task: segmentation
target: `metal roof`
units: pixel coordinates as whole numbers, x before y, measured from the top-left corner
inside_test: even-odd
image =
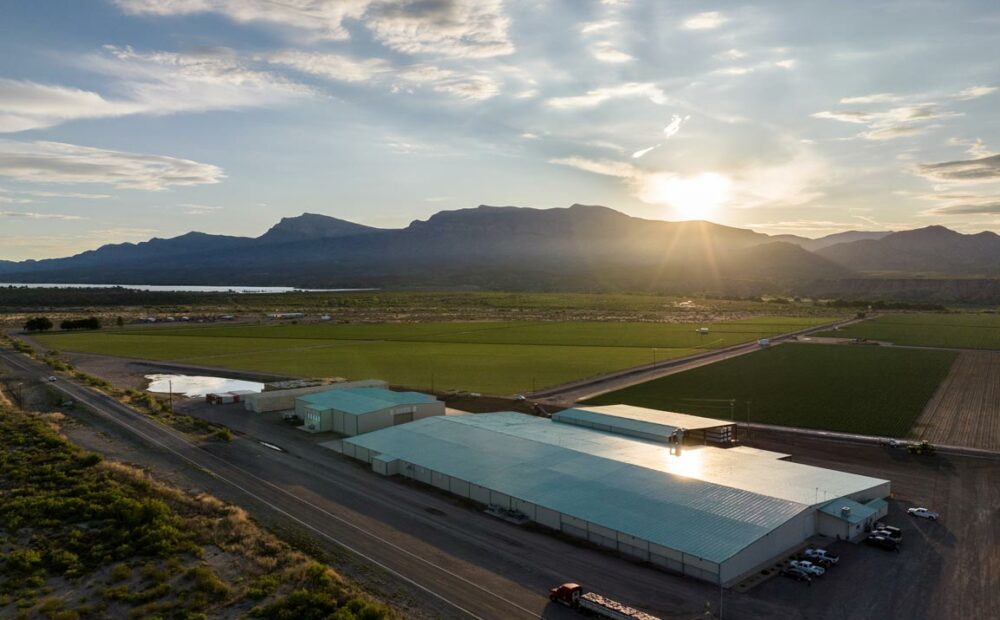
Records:
[[[674,457],[663,445],[600,432],[511,412],[429,418],[343,440],[378,454],[385,460],[396,458],[599,525],[714,562],[722,562],[809,507],[814,493],[810,486],[808,502],[792,501],[782,487],[802,476],[852,476],[763,457],[734,454],[735,461],[729,460],[721,449],[702,448]],[[877,485],[885,481],[853,476],[852,492]],[[740,468],[750,468],[756,475],[736,475]],[[748,484],[754,477],[769,479],[757,484]]]
[[[839,498],[826,504],[819,509],[821,512],[852,524],[857,524],[862,522],[877,512],[877,509],[867,504],[862,504],[847,498]],[[850,508],[848,515],[843,514],[843,508]]]
[[[396,392],[380,388],[348,388],[337,389],[305,395],[295,399],[303,402],[313,409],[325,410],[331,409],[354,415],[360,415],[403,405],[412,405],[436,402],[438,400],[432,396],[416,392]]]
[[[678,412],[664,411],[628,405],[619,405],[578,407],[560,412],[552,416],[576,417],[590,420],[605,424],[619,424],[623,425],[631,423],[637,429],[649,429],[655,426],[669,427],[671,432],[679,427],[688,430],[712,428],[731,425],[731,421],[702,417]]]

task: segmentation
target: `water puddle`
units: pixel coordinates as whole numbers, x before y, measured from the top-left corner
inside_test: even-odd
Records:
[[[166,393],[170,392],[189,397],[200,397],[212,393],[223,393],[233,391],[245,391],[262,392],[264,387],[263,383],[218,377],[177,375],[169,374],[153,374],[145,376],[150,382],[148,391],[156,393]]]

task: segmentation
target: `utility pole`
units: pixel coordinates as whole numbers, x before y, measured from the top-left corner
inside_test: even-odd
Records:
[[[172,380],[168,380],[168,394],[169,406],[171,415],[173,415],[174,411],[172,397]]]

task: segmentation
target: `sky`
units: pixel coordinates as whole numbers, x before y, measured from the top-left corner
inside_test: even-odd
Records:
[[[549,208],[581,203],[605,205],[638,217],[673,220],[704,219],[768,233],[815,237],[843,230],[896,230],[939,224],[965,232],[1000,229],[1000,7],[996,0],[741,2],[646,0],[0,0],[0,260],[66,256],[105,244],[174,236],[191,230],[256,237],[281,218],[311,211],[379,227],[401,227],[437,212],[486,204]]]

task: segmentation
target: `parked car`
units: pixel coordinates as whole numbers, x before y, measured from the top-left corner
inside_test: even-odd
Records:
[[[914,507],[907,510],[908,514],[912,516],[917,517],[933,520],[937,520],[940,515],[936,512],[930,510],[924,507]]]
[[[902,541],[902,530],[897,527],[883,524],[878,522],[875,526],[874,533],[885,535],[898,541]]]
[[[782,569],[781,574],[785,576],[799,581],[803,581],[811,585],[812,577],[804,571],[800,569],[792,567]]]
[[[898,551],[899,547],[899,543],[895,540],[887,536],[875,534],[872,534],[865,538],[865,543],[869,545],[878,547],[887,550],[894,550]]]
[[[801,560],[793,560],[790,564],[791,567],[801,570],[812,576],[818,577],[823,575],[825,573],[825,569],[809,561]]]
[[[839,556],[829,553],[824,549],[809,548],[805,550],[804,555],[807,558],[813,561],[824,560],[831,564],[837,564],[839,561]]]
[[[47,381],[51,382],[55,382],[59,379],[55,376],[49,376],[48,378],[47,376]]]

